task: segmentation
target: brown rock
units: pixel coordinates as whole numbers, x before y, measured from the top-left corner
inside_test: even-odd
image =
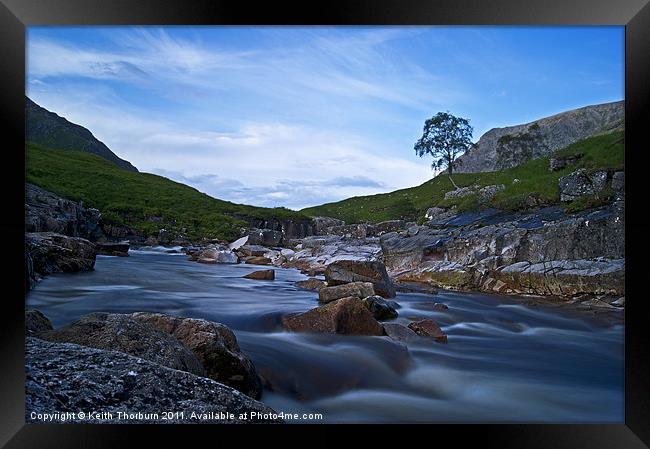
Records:
[[[375,295],[374,289],[372,284],[368,282],[351,282],[351,283],[321,288],[319,291],[319,301],[322,303],[328,303],[341,298],[350,297],[366,298],[366,297]]]
[[[256,399],[261,396],[261,383],[254,366],[249,358],[241,352],[234,334],[228,327],[222,324],[200,319],[174,317],[155,313],[139,312],[130,315],[133,319],[152,327],[159,331],[170,335],[180,342],[194,354],[202,363],[208,377],[238,390]]]
[[[331,263],[325,271],[325,278],[329,285],[339,285],[354,282],[372,282],[376,294],[386,298],[395,297],[395,289],[390,279],[382,262],[376,261],[342,260]]]
[[[374,318],[371,313],[364,305],[362,299],[354,297],[340,299],[300,314],[285,316],[282,320],[284,326],[288,331],[302,332],[334,333],[352,335],[383,335],[383,327]]]
[[[443,343],[447,343],[447,336],[433,319],[425,319],[420,321],[412,322],[407,326],[417,334],[423,336],[433,337],[437,342]]]
[[[245,278],[259,280],[274,280],[275,278],[275,272],[272,268],[267,270],[261,270],[252,272],[247,274],[248,275],[242,276]]]
[[[264,265],[271,265],[273,261],[269,258],[260,256],[251,256],[253,257],[248,257],[245,259],[245,263],[247,264]]]
[[[315,278],[311,278],[306,280],[296,282],[295,285],[300,288],[308,290],[317,291],[327,286],[326,282]]]

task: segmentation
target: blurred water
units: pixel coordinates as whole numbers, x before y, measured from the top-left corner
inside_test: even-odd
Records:
[[[307,278],[296,270],[276,269],[276,281],[242,280],[244,274],[261,268],[249,265],[205,265],[187,261],[185,255],[165,254],[161,249],[152,251],[131,250],[128,258],[98,256],[95,272],[49,275],[27,296],[27,307],[41,310],[59,327],[87,313],[98,311],[121,312],[150,311],[222,322],[233,329],[243,350],[252,359],[266,386],[262,400],[277,411],[322,413],[326,422],[624,422],[624,329],[622,320],[559,307],[523,305],[521,299],[489,295],[442,292],[438,295],[397,293],[400,317],[395,321],[407,324],[411,319],[434,318],[450,337],[447,346],[426,340],[405,345],[393,342],[389,338],[287,333],[280,327],[280,317],[287,313],[304,311],[317,306],[317,293],[296,289],[293,282]],[[449,305],[448,311],[433,311],[435,301]]]

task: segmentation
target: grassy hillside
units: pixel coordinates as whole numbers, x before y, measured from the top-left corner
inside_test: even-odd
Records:
[[[177,233],[186,228],[185,234],[192,240],[204,237],[231,240],[240,236],[240,228],[246,226],[245,219],[309,220],[305,215],[283,208],[264,208],[241,205],[212,198],[188,186],[157,175],[127,171],[118,167],[113,163],[93,154],[75,151],[49,149],[38,144],[28,143],[26,157],[26,181],[74,201],[83,200],[85,206],[99,209],[108,223],[128,226],[154,236],[163,228]]]
[[[527,206],[526,200],[532,195],[540,204],[559,204],[558,179],[580,168],[584,168],[590,171],[603,168],[612,169],[622,169],[624,162],[624,132],[618,131],[612,133],[585,139],[556,152],[551,156],[535,159],[517,167],[493,172],[458,174],[453,175],[454,180],[459,187],[474,185],[484,186],[498,184],[505,184],[505,190],[497,194],[489,204],[479,204],[477,195],[451,200],[444,200],[444,194],[454,188],[445,173],[419,186],[400,190],[389,193],[349,198],[342,201],[304,209],[300,211],[310,216],[327,216],[342,219],[347,223],[376,222],[393,219],[402,219],[422,221],[427,209],[434,206],[449,207],[456,205],[459,210],[474,210],[484,207],[493,207],[510,210],[520,209]],[[555,172],[548,171],[550,157],[574,155],[585,154],[575,164]],[[565,206],[571,210],[578,210],[594,206],[608,200],[608,191],[595,198],[583,198]]]

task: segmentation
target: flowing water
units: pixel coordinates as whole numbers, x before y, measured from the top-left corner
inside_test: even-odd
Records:
[[[298,289],[293,282],[307,278],[295,269],[276,269],[276,281],[242,280],[244,274],[262,268],[250,265],[205,265],[187,261],[185,255],[131,250],[129,258],[98,256],[94,272],[49,275],[27,296],[27,307],[40,310],[50,318],[55,327],[64,325],[84,314],[97,311],[120,312],[150,311],[211,320],[226,324],[235,332],[242,350],[251,357],[265,384],[262,401],[281,413],[321,413],[325,422],[624,422],[624,328],[621,311],[606,316],[560,307],[528,303],[521,299],[490,295],[444,292],[437,294],[398,293],[396,300],[401,306],[396,322],[406,324],[412,319],[434,318],[450,337],[447,345],[425,340],[405,345],[393,342],[387,337],[367,337],[289,333],[282,330],[279,320],[283,314],[305,311],[317,306],[317,293]],[[450,308],[442,312],[432,309],[435,302],[445,303]]]

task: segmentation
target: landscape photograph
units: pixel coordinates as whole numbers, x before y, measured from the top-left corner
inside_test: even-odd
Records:
[[[625,28],[621,26],[27,26],[25,43],[25,422],[31,423],[139,424],[624,423],[625,410]]]

